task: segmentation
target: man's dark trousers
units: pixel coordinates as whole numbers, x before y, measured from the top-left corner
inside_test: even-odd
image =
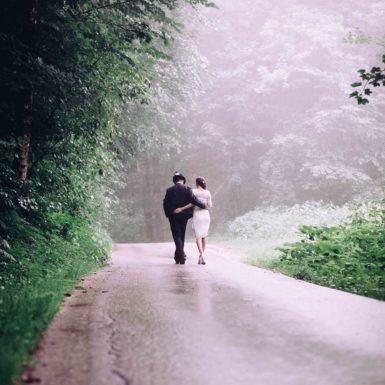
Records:
[[[184,250],[185,235],[188,218],[184,216],[171,216],[169,218],[171,230],[174,241],[176,248],[174,256],[175,261],[180,263],[185,261],[186,257]]]

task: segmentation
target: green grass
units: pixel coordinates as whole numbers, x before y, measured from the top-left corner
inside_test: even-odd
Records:
[[[73,224],[70,234],[65,237],[56,233],[45,234],[39,229],[19,221],[13,234],[13,246],[8,251],[17,260],[1,265],[0,278],[0,384],[5,385],[14,384],[20,376],[24,365],[31,359],[31,355],[39,342],[41,334],[47,327],[52,318],[59,309],[65,293],[70,292],[75,288],[80,278],[105,263],[108,253],[109,246],[108,242],[102,242],[95,239],[95,232],[91,227],[80,222]]]

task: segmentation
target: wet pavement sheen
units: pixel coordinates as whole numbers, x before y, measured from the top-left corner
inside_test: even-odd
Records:
[[[110,266],[85,280],[86,293],[79,292],[69,299],[61,313],[54,321],[38,353],[41,363],[35,370],[35,375],[45,384],[58,383],[76,385],[94,384],[167,385],[319,385],[385,385],[385,340],[361,349],[360,345],[370,331],[353,324],[345,328],[316,331],[322,328],[322,316],[319,326],[314,315],[300,314],[294,306],[284,306],[294,298],[282,298],[282,293],[278,291],[279,300],[274,301],[274,285],[253,288],[251,284],[263,274],[260,270],[247,266],[247,275],[231,267],[239,262],[223,262],[219,254],[211,259],[206,266],[198,266],[192,257],[186,265],[174,265],[170,256],[171,244],[156,245],[118,245]],[[375,308],[377,318],[385,315],[384,303],[364,298],[370,311]],[[327,290],[320,298],[316,297],[320,311],[326,319],[324,307],[331,306],[323,299],[329,295]],[[273,282],[282,279],[282,285],[302,285],[298,281],[267,275]],[[348,300],[362,308],[361,297],[344,294]],[[311,285],[302,287],[301,292],[315,290],[319,287]],[[374,327],[381,327],[382,318],[374,322]],[[383,338],[382,328],[378,338]],[[75,326],[82,330],[78,333]]]

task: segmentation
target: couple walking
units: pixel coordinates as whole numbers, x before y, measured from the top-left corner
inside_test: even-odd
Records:
[[[176,172],[173,177],[174,186],[168,188],[163,203],[164,213],[169,220],[172,234],[176,248],[174,257],[176,264],[185,264],[186,256],[184,249],[185,234],[188,220],[192,217],[193,227],[199,252],[198,264],[205,264],[204,253],[206,245],[206,239],[210,224],[210,215],[208,209],[212,208],[212,201],[210,192],[206,188],[206,183],[203,177],[196,178],[196,188],[192,189],[185,185],[186,179],[181,173]]]

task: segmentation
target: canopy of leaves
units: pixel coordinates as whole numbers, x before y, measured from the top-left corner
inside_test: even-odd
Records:
[[[66,213],[95,223],[106,218],[121,159],[129,158],[140,152],[140,145],[153,135],[150,129],[134,133],[134,129],[118,124],[123,106],[138,106],[151,100],[154,84],[159,80],[157,65],[170,60],[169,48],[182,26],[175,15],[180,3],[174,0],[88,1],[53,1],[25,2],[20,0],[5,2],[0,18],[0,55],[2,59],[0,103],[1,120],[0,147],[0,208],[3,213],[13,209],[24,219],[47,230],[51,227],[48,219],[53,212]],[[31,133],[29,144],[28,179],[22,183],[18,176],[19,148],[25,134],[26,119],[31,120]],[[1,222],[0,235],[10,243],[8,224]],[[25,96],[31,96],[31,116],[26,116]],[[206,0],[187,0],[190,5],[213,5]]]

